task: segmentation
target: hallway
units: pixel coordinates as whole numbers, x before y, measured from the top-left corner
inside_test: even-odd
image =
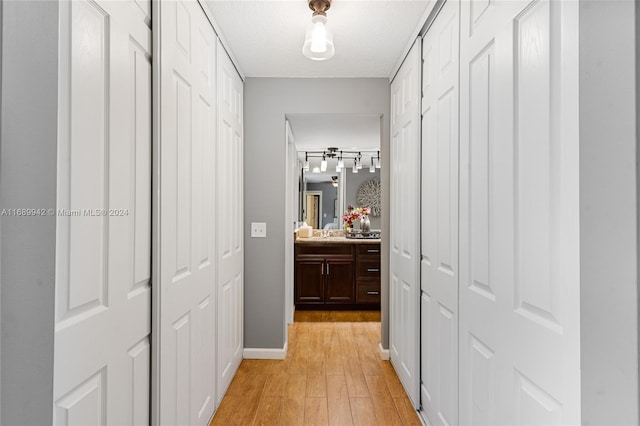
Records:
[[[297,322],[289,325],[289,347],[286,360],[243,360],[211,424],[216,425],[416,425],[421,424],[389,361],[381,361],[378,349],[380,338],[380,322]]]

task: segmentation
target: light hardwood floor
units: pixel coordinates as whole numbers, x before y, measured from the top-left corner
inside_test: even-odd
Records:
[[[218,425],[421,425],[420,421],[389,361],[382,361],[379,356],[380,322],[296,322],[289,326],[289,348],[286,360],[243,360],[211,424]]]
[[[381,314],[379,310],[349,311],[351,310],[337,311],[297,310],[294,313],[294,321],[297,322],[380,322],[381,318]]]

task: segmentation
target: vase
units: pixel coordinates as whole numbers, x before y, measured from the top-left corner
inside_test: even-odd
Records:
[[[364,216],[364,217],[360,219],[360,227],[363,233],[364,232],[370,232],[371,228],[370,221],[368,216]]]

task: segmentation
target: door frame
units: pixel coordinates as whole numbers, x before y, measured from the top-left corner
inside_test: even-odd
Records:
[[[298,159],[294,136],[288,120],[285,117],[285,151],[286,155],[285,194],[285,221],[284,225],[285,233],[285,316],[287,325],[293,322],[295,308],[293,296],[294,292],[294,233],[297,229],[298,219],[299,199],[300,187],[294,192],[294,183],[298,174]],[[285,342],[289,341],[287,332],[285,335]]]

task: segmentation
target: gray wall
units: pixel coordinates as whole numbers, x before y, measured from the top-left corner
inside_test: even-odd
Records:
[[[638,424],[638,363],[637,198],[637,134],[636,37],[634,1],[580,1],[580,160],[581,318],[582,422],[586,425],[625,425]]]
[[[352,173],[352,169],[346,169],[345,174],[345,205],[347,206],[350,204],[355,207],[359,207],[357,199],[357,193],[361,184],[373,178],[380,180],[381,169],[376,169],[375,173],[370,173],[368,168],[364,168],[355,173],[357,174]],[[381,229],[382,221],[382,217],[375,217],[370,215],[371,229]]]
[[[282,348],[285,342],[286,331],[285,312],[284,236],[285,176],[285,114],[294,113],[372,113],[381,114],[381,154],[384,167],[388,167],[390,88],[388,79],[320,79],[246,78],[244,92],[244,151],[245,225],[248,229],[251,222],[267,222],[267,238],[250,238],[250,232],[245,232],[245,268],[244,273],[245,291],[244,344],[246,348]],[[389,225],[387,220],[382,226],[383,234],[382,294],[383,346],[388,348],[388,250],[384,234]]]
[[[323,194],[322,199],[322,207],[321,228],[323,228],[326,224],[334,222],[335,213],[334,206],[335,206],[334,202],[337,198],[337,192],[338,188],[333,186],[331,183],[307,183],[307,191],[322,191]]]
[[[21,208],[56,208],[56,196],[58,3],[49,1],[2,1],[2,75],[0,133],[0,209]],[[54,306],[55,248],[55,216],[37,217],[20,217],[2,216],[0,233],[1,329],[1,425],[52,425]]]

